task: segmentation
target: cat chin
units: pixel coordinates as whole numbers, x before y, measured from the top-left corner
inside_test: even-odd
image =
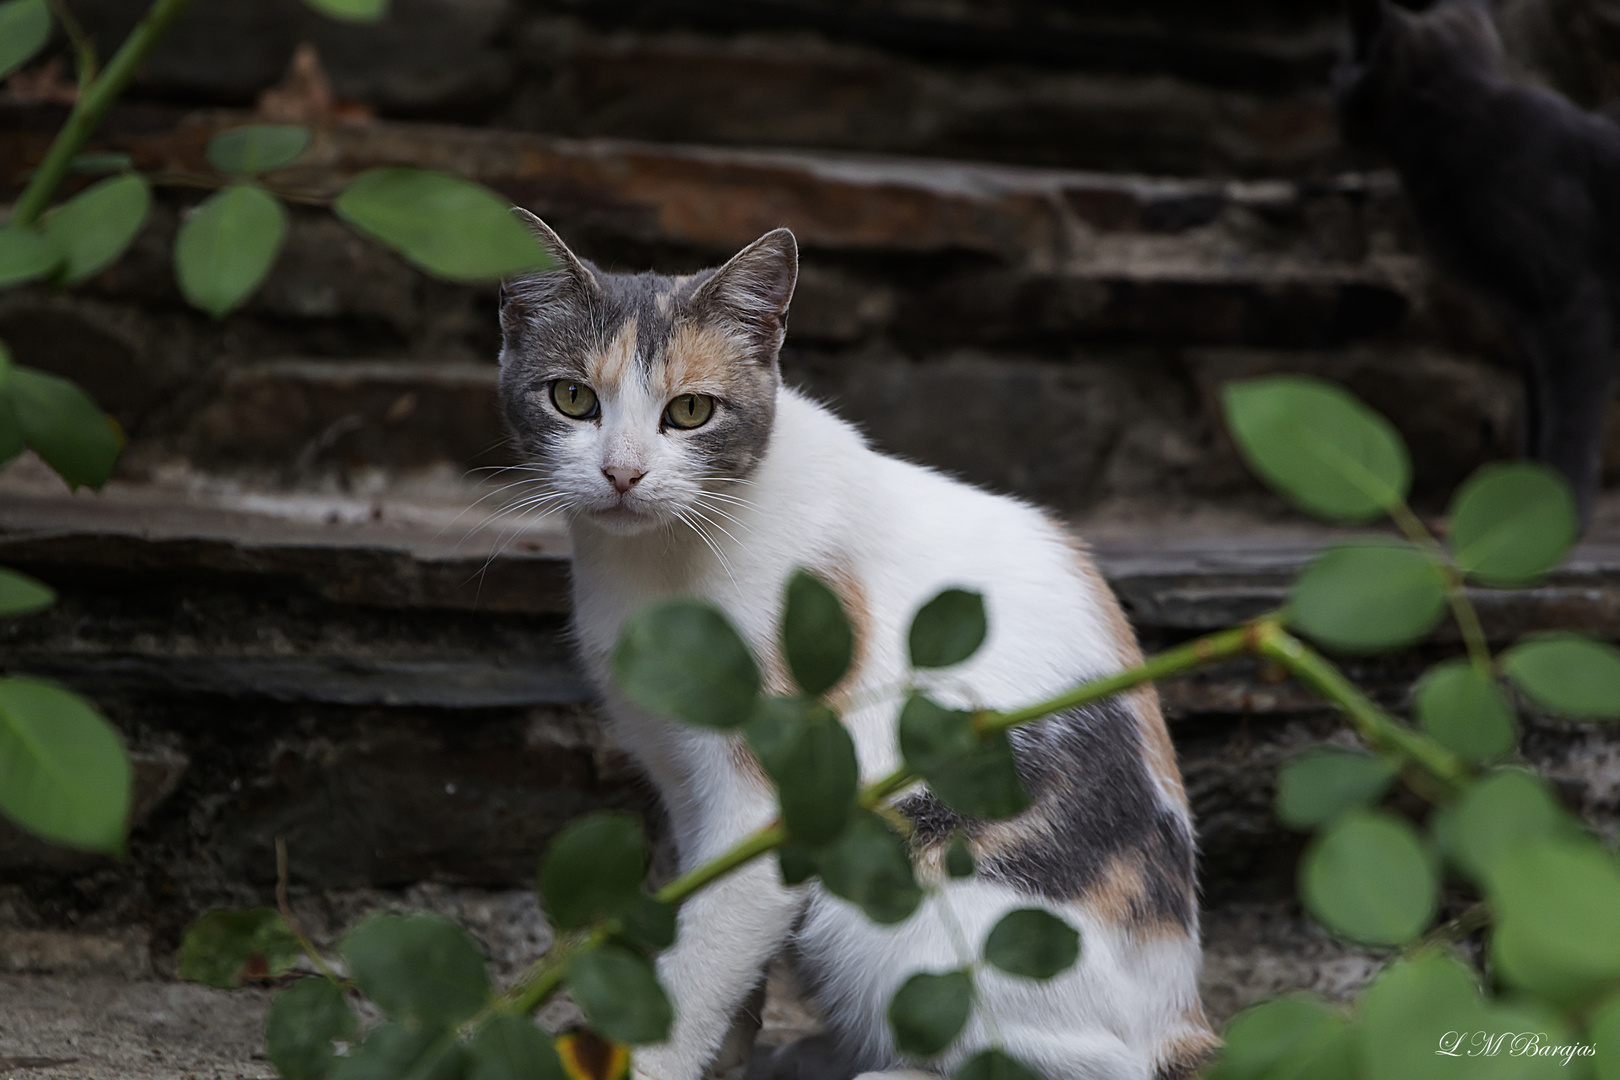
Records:
[[[611,535],[624,537],[640,535],[663,527],[666,523],[666,516],[655,511],[640,511],[624,506],[613,506],[605,508],[589,510],[582,516],[600,531]]]

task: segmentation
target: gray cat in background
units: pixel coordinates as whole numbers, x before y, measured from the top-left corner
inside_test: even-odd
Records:
[[[1525,383],[1524,453],[1560,471],[1574,487],[1584,526],[1600,479],[1604,429],[1616,365],[1616,302],[1620,287],[1620,125],[1606,115],[1588,113],[1555,92],[1511,79],[1488,0],[1445,0],[1422,12],[1407,11],[1386,0],[1351,0],[1352,55],[1334,77],[1343,134],[1350,143],[1380,150],[1397,169],[1429,248],[1442,267],[1483,294],[1508,325],[1522,352]]]

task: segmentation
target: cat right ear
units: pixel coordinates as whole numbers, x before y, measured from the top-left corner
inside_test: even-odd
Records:
[[[538,217],[522,207],[513,207],[512,212],[521,219],[554,262],[552,267],[540,273],[503,281],[501,290],[503,315],[514,306],[532,311],[549,304],[586,301],[601,294],[601,287],[592,268],[572,252],[556,233]]]

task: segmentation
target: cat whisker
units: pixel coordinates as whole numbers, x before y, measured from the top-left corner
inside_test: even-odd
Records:
[[[686,510],[676,511],[676,518],[691,529],[709,549],[713,553],[735,588],[741,589],[732,571],[729,562],[717,544],[700,525],[689,517]]]
[[[435,540],[442,536],[464,516],[490,498],[520,487],[544,482],[544,477],[538,477],[514,481],[485,494],[460,511],[435,534]],[[482,526],[481,524],[463,536],[457,547]]]

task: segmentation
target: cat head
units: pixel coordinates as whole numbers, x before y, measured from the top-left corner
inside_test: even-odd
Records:
[[[1351,35],[1349,53],[1334,72],[1334,90],[1346,139],[1354,143],[1377,145],[1388,121],[1398,121],[1405,94],[1412,92],[1446,93],[1451,78],[1490,78],[1504,71],[1504,51],[1493,20],[1491,0],[1443,0],[1422,11],[1410,11],[1388,0],[1351,0],[1349,8]]]
[[[545,505],[619,535],[632,535],[688,518],[710,516],[753,470],[765,452],[773,425],[787,310],[797,277],[797,242],[787,229],[777,229],[751,244],[721,267],[682,277],[606,273],[575,255],[547,225],[518,209],[556,264],[545,273],[506,282],[502,287],[500,381],[502,404],[526,458],[535,466]]]

